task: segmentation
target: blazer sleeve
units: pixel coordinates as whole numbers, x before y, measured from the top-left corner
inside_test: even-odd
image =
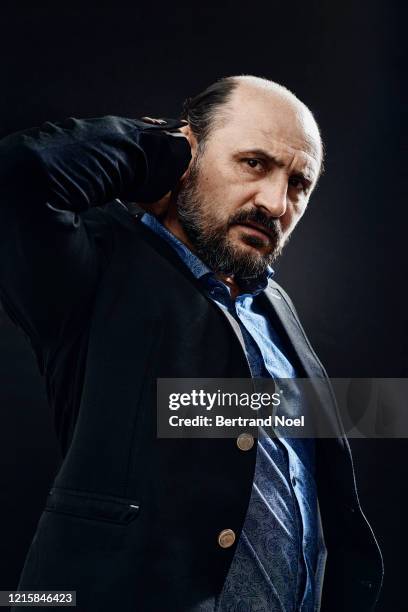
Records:
[[[100,275],[104,248],[100,246],[110,239],[110,225],[102,210],[96,212],[91,225],[84,221],[91,207],[101,206],[117,198],[133,201],[154,202],[174,187],[192,159],[187,139],[137,120],[108,116],[100,118],[79,120],[72,118],[59,122],[48,122],[40,127],[13,134],[0,141],[0,298],[7,313],[27,336],[39,360],[40,369],[68,331],[72,333],[83,321],[91,306]],[[173,121],[173,128],[179,127],[178,122]]]

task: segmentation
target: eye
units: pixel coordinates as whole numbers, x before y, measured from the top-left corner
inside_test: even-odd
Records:
[[[242,161],[250,168],[255,170],[259,172],[262,172],[265,168],[265,166],[264,161],[258,158],[243,158]]]
[[[309,189],[310,185],[308,181],[302,176],[296,175],[294,175],[289,178],[289,185],[293,187],[298,191],[302,191],[306,193]]]

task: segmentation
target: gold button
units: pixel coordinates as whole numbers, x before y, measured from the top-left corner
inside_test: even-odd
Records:
[[[247,451],[251,449],[253,447],[254,443],[254,438],[251,434],[247,433],[241,433],[238,437],[236,441],[238,448],[243,451]]]
[[[226,529],[222,531],[221,531],[218,537],[218,544],[223,548],[227,548],[231,547],[234,543],[236,538],[234,531],[230,529]]]

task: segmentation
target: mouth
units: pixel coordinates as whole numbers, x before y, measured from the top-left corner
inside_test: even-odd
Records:
[[[270,232],[263,226],[259,224],[252,222],[248,222],[246,223],[242,223],[236,224],[246,229],[252,231],[250,232],[257,235],[261,235],[263,237],[267,237],[270,241],[272,238],[272,236]]]

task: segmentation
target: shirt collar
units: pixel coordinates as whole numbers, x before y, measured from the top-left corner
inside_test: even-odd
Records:
[[[144,213],[140,221],[148,227],[169,244],[174,249],[185,264],[196,278],[211,282],[212,285],[216,279],[214,274],[210,268],[199,258],[183,243],[152,215],[148,213]],[[272,267],[268,266],[267,270],[261,275],[257,277],[249,277],[241,281],[243,291],[256,295],[266,288],[269,279],[274,275],[274,271]]]

